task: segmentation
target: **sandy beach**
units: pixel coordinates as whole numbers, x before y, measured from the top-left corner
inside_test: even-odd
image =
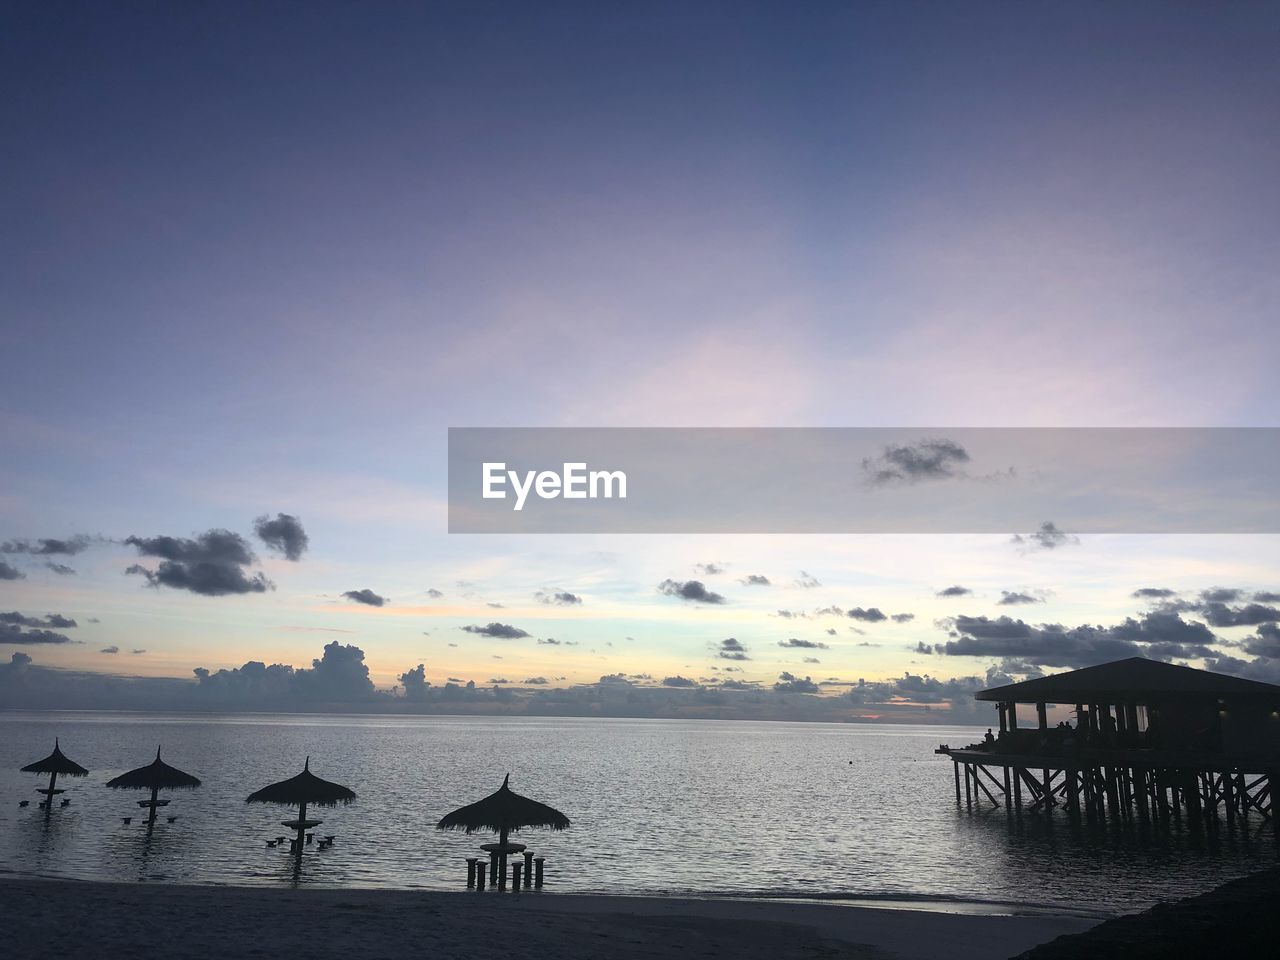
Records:
[[[994,960],[1006,958],[1061,935],[1085,931],[1097,920],[1048,914],[1004,916],[815,903],[540,894],[512,895],[332,889],[284,890],[8,878],[0,881],[0,921],[7,956],[17,960],[48,957],[149,954],[171,958],[235,957],[396,958],[412,955],[451,957],[488,954],[509,958],[636,958],[825,958]]]

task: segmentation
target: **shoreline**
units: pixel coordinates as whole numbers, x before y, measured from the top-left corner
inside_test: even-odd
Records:
[[[713,897],[706,898],[544,893],[507,894],[340,888],[280,888],[41,879],[0,876],[0,917],[15,960],[65,954],[153,952],[162,941],[165,957],[298,955],[312,958],[393,957],[434,949],[446,956],[462,955],[500,937],[494,949],[507,960],[552,956],[569,960],[599,957],[644,960],[683,953],[710,958],[813,958],[837,956],[869,960],[923,960],[943,956],[957,960],[1002,960],[1060,936],[1084,932],[1098,923],[1098,919],[1052,913],[1025,914],[961,913],[883,905]]]

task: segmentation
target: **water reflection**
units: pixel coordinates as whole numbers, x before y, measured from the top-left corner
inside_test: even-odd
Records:
[[[489,837],[437,832],[433,826],[444,813],[476,799],[510,771],[512,789],[563,810],[573,823],[565,833],[521,832],[517,838],[546,861],[547,889],[647,893],[706,893],[847,898],[934,897],[1111,909],[1185,896],[1278,860],[1274,830],[1259,821],[1196,833],[1185,822],[1162,834],[1133,825],[1072,823],[1063,812],[1011,820],[999,808],[972,815],[956,811],[950,761],[931,754],[939,739],[973,737],[973,730],[853,725],[487,718],[255,717],[206,718],[83,714],[9,714],[0,719],[0,870],[100,879],[317,886],[384,886],[458,890],[466,883],[466,859]],[[284,834],[287,809],[246,804],[249,793],[291,769],[307,754],[324,777],[352,787],[360,797],[352,807],[325,808],[323,833],[338,836],[332,848],[306,847],[297,877],[287,844],[271,849],[264,841]],[[199,777],[205,785],[175,801],[178,822],[159,821],[148,843],[141,817],[124,827],[120,795],[103,784],[137,762],[137,743],[163,740],[166,759]],[[45,812],[16,806],[34,784],[16,770],[35,744],[51,742],[55,733],[93,773],[74,784],[72,806]]]

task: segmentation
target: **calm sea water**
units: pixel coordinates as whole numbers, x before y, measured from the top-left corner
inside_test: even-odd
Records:
[[[298,772],[309,753],[314,773],[356,789],[357,804],[323,811],[324,832],[339,837],[329,850],[307,849],[301,882],[329,886],[459,889],[465,884],[465,859],[492,837],[439,832],[433,825],[446,812],[494,791],[509,770],[513,789],[563,810],[574,824],[563,834],[527,830],[518,837],[546,859],[549,891],[948,900],[1118,910],[1204,891],[1228,879],[1277,862],[1277,842],[1269,824],[1203,834],[1181,829],[1158,839],[1134,830],[1073,827],[1066,817],[1028,817],[1012,826],[1002,810],[972,816],[956,810],[950,761],[931,754],[939,742],[971,742],[979,732],[969,728],[610,719],[262,716],[191,717],[100,713],[0,713],[0,871],[89,879],[280,885],[293,879],[288,853],[265,847],[290,810],[244,803],[248,792]],[[105,789],[107,779],[151,760],[159,742],[167,761],[204,779],[202,789],[168,793],[177,823],[160,822],[149,842],[138,820],[124,826],[142,794]],[[47,754],[57,734],[67,755],[92,771],[88,778],[63,782],[73,803],[46,816],[35,807],[42,779],[16,769]]]

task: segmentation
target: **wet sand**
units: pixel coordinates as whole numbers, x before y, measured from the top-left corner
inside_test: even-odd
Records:
[[[557,960],[649,960],[662,957],[778,960],[818,958],[1001,960],[1060,935],[1081,932],[1098,921],[1052,914],[1004,916],[802,902],[535,894],[504,895],[383,890],[317,889],[292,890],[156,884],[132,884],[7,878],[0,881],[0,930],[8,959],[150,955],[168,958],[295,957],[319,960],[419,956]]]

